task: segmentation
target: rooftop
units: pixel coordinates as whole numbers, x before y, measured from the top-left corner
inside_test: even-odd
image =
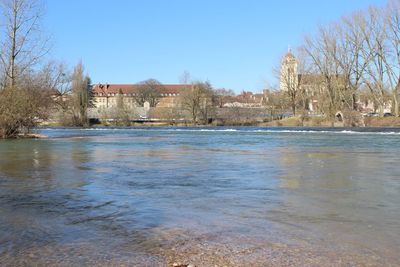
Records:
[[[94,85],[93,90],[94,94],[106,94],[104,93],[111,94],[116,94],[120,92],[124,94],[131,94],[136,92],[139,88],[143,86],[144,85],[138,84],[98,84]],[[163,84],[159,86],[160,93],[165,94],[178,94],[183,90],[184,90],[190,86],[191,85],[179,84]]]

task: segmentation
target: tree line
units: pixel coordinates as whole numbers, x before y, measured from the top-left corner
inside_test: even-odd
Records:
[[[91,96],[90,79],[84,72],[83,64],[79,62],[72,72],[67,71],[66,65],[52,61],[45,62],[49,51],[49,38],[43,33],[42,20],[44,13],[43,3],[39,0],[1,0],[1,4],[0,49],[0,138],[11,138],[27,134],[37,123],[47,120],[56,106],[69,115],[73,124],[82,126],[87,125],[87,109],[91,104]]]
[[[46,61],[50,48],[48,36],[43,33],[42,21],[44,14],[44,3],[40,0],[0,0],[1,7],[0,46],[0,138],[13,138],[28,134],[38,123],[46,121],[56,113],[59,114],[57,119],[62,125],[89,126],[88,109],[94,106],[93,99],[92,84],[90,78],[85,72],[83,63],[79,62],[71,71],[65,64],[52,60]],[[212,113],[212,108],[217,98],[209,82],[191,82],[188,90],[181,94],[180,101],[182,109],[189,112],[194,123],[205,122]],[[140,83],[139,89],[135,95],[136,104],[142,107],[146,101],[153,107],[157,105],[161,97],[162,85],[156,79],[150,79]],[[117,104],[117,120],[128,122],[130,112],[124,104],[122,91],[119,93]]]
[[[298,63],[297,70],[289,69],[286,76],[287,90],[283,99],[278,94],[271,94],[265,106],[273,112],[282,112],[286,109],[291,109],[294,114],[308,110],[310,101],[317,101],[316,112],[333,118],[336,112],[346,110],[357,111],[359,101],[372,101],[379,114],[383,116],[385,107],[390,103],[394,116],[400,116],[400,1],[393,0],[383,7],[371,7],[364,11],[358,11],[331,24],[320,26],[315,34],[307,36],[299,48],[297,57]],[[89,125],[87,110],[94,106],[91,81],[80,61],[71,71],[62,63],[46,60],[49,50],[49,38],[43,33],[42,20],[44,13],[42,0],[0,0],[1,5],[0,42],[0,138],[17,137],[27,133],[41,121],[46,121],[55,110],[60,111],[60,120],[66,125],[85,126]],[[187,72],[180,81],[188,87],[179,95],[179,109],[189,114],[194,124],[205,123],[215,115],[215,109],[224,105],[224,99],[235,94],[230,90],[215,90],[208,81],[191,81]],[[161,96],[162,86],[156,79],[150,79],[140,83],[135,99],[137,105],[142,107],[146,101],[152,107],[157,106]],[[123,99],[123,92],[120,92],[117,105],[121,120],[129,121],[129,112],[126,108]],[[291,78],[295,73],[296,79]]]
[[[359,101],[373,102],[377,112],[383,117],[385,106],[391,105],[393,114],[399,117],[400,69],[400,4],[398,0],[388,1],[384,7],[373,6],[363,11],[358,11],[331,24],[319,26],[317,32],[306,37],[303,44],[298,48],[298,73],[300,73],[296,86],[289,86],[291,80],[283,78],[288,84],[286,103],[293,109],[293,113],[298,109],[307,110],[310,99],[316,100],[318,104],[318,112],[333,118],[338,110],[357,110]]]
[[[175,119],[185,117],[183,113],[188,114],[193,124],[207,124],[211,119],[215,117],[216,111],[216,107],[222,107],[224,103],[224,98],[235,95],[233,91],[229,89],[214,89],[209,81],[201,81],[191,80],[189,72],[185,72],[180,82],[184,85],[175,102],[175,107],[170,109],[170,119]],[[137,107],[144,107],[146,102],[150,108],[155,108],[160,101],[166,88],[157,80],[153,78],[138,83],[133,98]],[[130,125],[130,115],[136,115],[133,108],[126,104],[124,93],[121,89],[116,96],[116,105],[111,108],[112,112],[113,121],[120,125]],[[106,99],[106,105],[108,108],[108,97],[107,88],[103,86],[101,90],[103,95]],[[158,117],[165,117],[166,114],[158,114]]]

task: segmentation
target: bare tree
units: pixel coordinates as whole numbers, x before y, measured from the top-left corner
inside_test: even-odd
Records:
[[[318,103],[318,111],[332,118],[339,111],[344,111],[348,114],[356,114],[360,107],[359,102],[362,97],[364,102],[374,103],[375,108],[382,117],[386,109],[391,107],[396,116],[400,116],[400,2],[396,0],[390,0],[388,5],[384,8],[372,7],[365,11],[356,12],[343,18],[339,22],[326,26],[320,26],[316,34],[306,37],[303,48],[307,55],[305,62],[307,71],[299,71],[299,76],[295,75],[298,61],[294,63],[294,58],[290,53],[285,57],[281,68],[278,73],[280,77],[281,86],[288,96],[287,102],[291,104],[293,112],[298,101],[305,103],[310,100]],[[364,88],[368,88],[369,94],[365,92]],[[294,81],[298,77],[298,84]],[[371,98],[367,102],[366,97]],[[299,97],[299,93],[304,95]]]
[[[60,109],[64,113],[69,111],[71,91],[71,75],[65,64],[52,61],[47,63],[39,73],[40,77],[41,77],[43,86],[51,92],[56,108]]]
[[[222,108],[226,103],[228,99],[234,97],[235,95],[234,91],[231,89],[219,88],[221,89],[218,89],[214,90],[215,97],[219,108]]]
[[[38,69],[37,64],[47,52],[47,40],[43,38],[40,28],[40,22],[42,15],[42,5],[40,1],[32,0],[1,0],[3,26],[0,35],[2,38],[0,46],[0,137],[7,138],[19,136],[21,134],[29,133],[30,129],[39,122],[47,118],[49,111],[49,106],[52,102],[50,98],[51,92],[46,86],[49,82],[48,75],[48,71],[44,68],[41,72],[33,71]]]
[[[345,96],[344,92],[345,88],[344,83],[344,76],[341,70],[340,65],[337,60],[339,51],[338,46],[338,39],[337,32],[332,27],[324,27],[320,26],[318,33],[315,37],[307,37],[304,46],[305,50],[311,59],[313,66],[313,72],[323,78],[324,86],[318,88],[320,89],[319,96],[320,107],[322,107],[324,113],[333,118],[338,110],[340,110],[345,102]]]
[[[89,122],[88,121],[87,112],[88,108],[93,105],[92,100],[91,85],[91,81],[89,77],[84,75],[84,67],[81,61],[75,67],[72,76],[72,100],[73,102],[72,107],[74,112],[73,117],[74,115],[74,124],[81,126],[87,126]]]
[[[336,30],[338,33],[338,52],[335,56],[335,60],[339,66],[340,70],[343,75],[345,93],[348,94],[342,97],[348,106],[355,110],[358,108],[357,103],[357,94],[363,82],[363,76],[366,70],[369,58],[368,54],[366,59],[363,55],[363,48],[365,47],[366,41],[365,37],[362,33],[362,18],[363,14],[360,12],[354,12],[351,16],[342,18],[341,24],[336,25]]]
[[[318,88],[318,79],[316,80],[311,73],[310,68],[310,59],[307,55],[307,53],[303,47],[298,47],[296,55],[297,63],[297,90],[295,99],[291,98],[293,106],[294,102],[297,106],[297,113],[301,112],[304,113],[312,112],[314,108],[312,102],[314,99],[314,93]]]
[[[150,107],[156,107],[156,106],[159,102],[161,97],[161,93],[163,90],[163,86],[160,82],[155,79],[149,79],[139,83],[137,91],[135,93],[135,99],[138,105],[143,107],[145,102],[148,102],[150,105]]]
[[[46,76],[42,72],[36,73],[28,73],[26,72],[24,76],[19,78],[18,85],[14,90],[8,88],[0,91],[0,138],[13,138],[30,133],[30,130],[38,123],[48,118],[53,102],[51,98],[52,93],[45,85],[49,82],[45,80]]]
[[[1,44],[0,60],[3,68],[3,79],[2,88],[8,87],[14,89],[19,79],[36,64],[48,51],[48,40],[44,38],[40,26],[43,13],[43,6],[40,0],[2,0],[1,4],[5,26],[5,38]]]
[[[186,69],[179,78],[181,84],[182,84],[186,85],[190,83],[191,77],[191,75]]]
[[[117,125],[122,126],[129,126],[130,124],[130,117],[129,110],[125,102],[124,94],[121,88],[119,90],[116,101],[116,105],[115,110],[114,119]]]
[[[369,89],[375,101],[378,105],[378,110],[381,117],[384,115],[385,98],[386,90],[385,81],[387,78],[387,70],[385,64],[385,60],[387,52],[387,48],[385,45],[385,41],[387,37],[385,29],[385,20],[383,16],[382,10],[372,6],[360,21],[360,28],[365,40],[365,44],[363,47],[362,52],[366,65],[365,71],[363,75],[363,81]]]
[[[180,100],[181,108],[186,111],[190,113],[193,123],[196,124],[199,122],[199,118],[202,118],[205,123],[207,123],[209,118],[213,115],[213,106],[214,101],[213,92],[211,85],[207,82],[194,82],[188,90],[181,92],[180,96]]]
[[[266,100],[265,107],[269,114],[270,118],[270,120],[279,119],[281,118],[283,113],[286,111],[291,108],[290,102],[288,101],[286,92],[279,90],[273,89],[268,91],[268,95]]]
[[[385,11],[385,16],[386,22],[385,26],[387,39],[386,45],[388,48],[383,58],[387,70],[388,84],[390,88],[391,93],[393,102],[393,109],[395,116],[399,117],[400,85],[400,1],[390,1]]]

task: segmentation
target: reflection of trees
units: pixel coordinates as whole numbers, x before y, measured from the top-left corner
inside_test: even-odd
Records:
[[[385,203],[389,198],[383,180],[390,179],[392,174],[384,168],[387,159],[378,153],[365,153],[335,148],[334,152],[324,152],[325,148],[320,148],[318,152],[314,151],[306,152],[304,146],[301,152],[287,149],[280,154],[280,166],[284,172],[280,175],[283,205],[276,210],[280,221],[289,222],[294,225],[308,229],[304,234],[309,238],[316,234],[318,238],[331,239],[336,246],[341,242],[349,242],[352,246],[358,242],[373,244],[376,242],[383,242],[382,249],[388,241],[384,237],[387,233],[395,231],[386,223],[395,218],[383,208],[378,208],[381,203]],[[328,151],[334,151],[331,147]],[[386,226],[377,227],[382,224]]]
[[[75,168],[76,169],[80,170],[86,163],[90,162],[91,158],[91,151],[86,147],[88,143],[87,139],[80,140],[82,139],[79,139],[74,141],[72,144],[71,151],[71,157],[72,163]]]
[[[61,181],[68,184],[68,187],[76,188],[80,188],[88,184],[88,179],[90,179],[89,172],[92,169],[87,165],[91,162],[92,156],[92,151],[87,146],[91,143],[86,139],[79,139],[73,141],[70,152],[70,156],[71,162],[66,162],[64,166],[65,168],[61,174],[65,178]]]
[[[10,185],[15,185],[17,190],[23,190],[31,191],[35,189],[48,190],[58,185],[62,185],[69,186],[73,183],[78,184],[83,184],[86,177],[85,172],[87,169],[84,164],[90,161],[90,151],[86,149],[83,141],[75,142],[70,146],[63,142],[55,143],[48,140],[17,140],[13,141],[6,141],[0,144],[1,153],[0,154],[0,177],[11,180]]]
[[[12,141],[5,141],[0,144],[0,174],[10,179],[26,179],[26,182],[33,187],[38,182],[43,183],[44,181],[52,178],[52,167],[55,163],[56,159],[51,142],[44,142],[36,140],[35,141],[29,140],[14,140]]]
[[[353,179],[357,166],[357,157],[350,159],[343,153],[317,152],[301,152],[289,151],[286,149],[282,154],[280,163],[284,171],[281,177],[281,186],[286,193],[283,198],[290,208],[291,215],[312,219],[320,220],[328,214],[339,214],[344,211],[340,203],[343,198],[352,198],[357,185],[357,181]]]
[[[282,178],[282,186],[286,187],[285,185],[296,185],[294,189],[304,189],[319,188],[328,190],[333,189],[345,189],[354,187],[354,182],[351,178],[354,173],[353,168],[354,163],[351,159],[350,161],[342,154],[326,152],[319,152],[299,153],[286,151],[282,154],[281,163],[285,170],[285,174]]]

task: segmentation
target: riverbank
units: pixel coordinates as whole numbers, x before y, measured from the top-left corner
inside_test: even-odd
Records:
[[[344,127],[400,127],[400,117],[386,117],[382,118],[378,117],[366,117],[356,122],[340,122],[320,117],[307,118],[305,119],[301,117],[292,117],[280,120],[276,120],[268,122],[258,122],[252,121],[232,122],[216,121],[207,125],[195,124],[188,122],[150,122],[132,123],[131,126],[164,126],[187,127],[218,127],[231,126],[235,127],[239,126],[260,127],[266,126],[267,127],[339,127],[337,128]]]
[[[207,125],[199,124],[195,124],[187,121],[183,122],[153,121],[133,122],[129,125],[107,124],[95,124],[90,127],[116,127],[120,126],[131,127],[175,127],[225,127],[229,126],[236,127],[246,126],[253,127],[339,127],[337,128],[344,127],[348,128],[355,127],[382,127],[395,128],[400,127],[400,117],[386,117],[382,118],[376,117],[366,117],[356,123],[347,123],[329,120],[322,117],[315,117],[306,119],[299,117],[292,117],[280,120],[276,120],[268,122],[259,122],[251,121],[233,122],[215,121],[212,123]],[[62,127],[66,126],[53,122],[49,123],[42,123],[40,127]],[[27,138],[44,138],[41,136],[32,134]]]
[[[11,138],[8,139],[40,139],[47,138],[47,136],[45,135],[40,134],[36,133],[29,133],[25,134],[18,134],[15,136]]]
[[[26,134],[22,134],[18,135],[18,138],[27,139],[38,139],[47,138],[47,136],[41,134],[33,133],[30,133]]]
[[[293,117],[264,123],[262,123],[256,126],[289,127],[378,127],[400,127],[400,117],[386,117],[382,118],[376,117],[366,117],[354,124],[330,120],[320,117],[304,119],[300,117]]]
[[[240,267],[244,266],[261,267],[269,266],[273,267],[284,266],[397,266],[398,260],[394,253],[385,256],[377,255],[371,251],[363,250],[359,252],[349,252],[342,248],[335,250],[330,247],[323,247],[317,248],[306,243],[300,246],[265,241],[261,242],[249,241],[244,237],[233,240],[223,240],[231,243],[218,242],[201,237],[191,241],[182,241],[177,245],[173,244],[171,248],[163,247],[153,249],[153,253],[138,252],[130,252],[125,248],[120,248],[123,252],[104,252],[99,256],[96,246],[85,243],[79,244],[69,244],[53,246],[47,245],[40,247],[29,248],[19,253],[18,257],[6,254],[0,257],[0,265],[5,266],[58,266],[62,267],[77,266],[163,266],[167,267],[184,266],[197,266]],[[171,239],[168,243],[174,243]],[[242,245],[236,244],[242,241]]]

